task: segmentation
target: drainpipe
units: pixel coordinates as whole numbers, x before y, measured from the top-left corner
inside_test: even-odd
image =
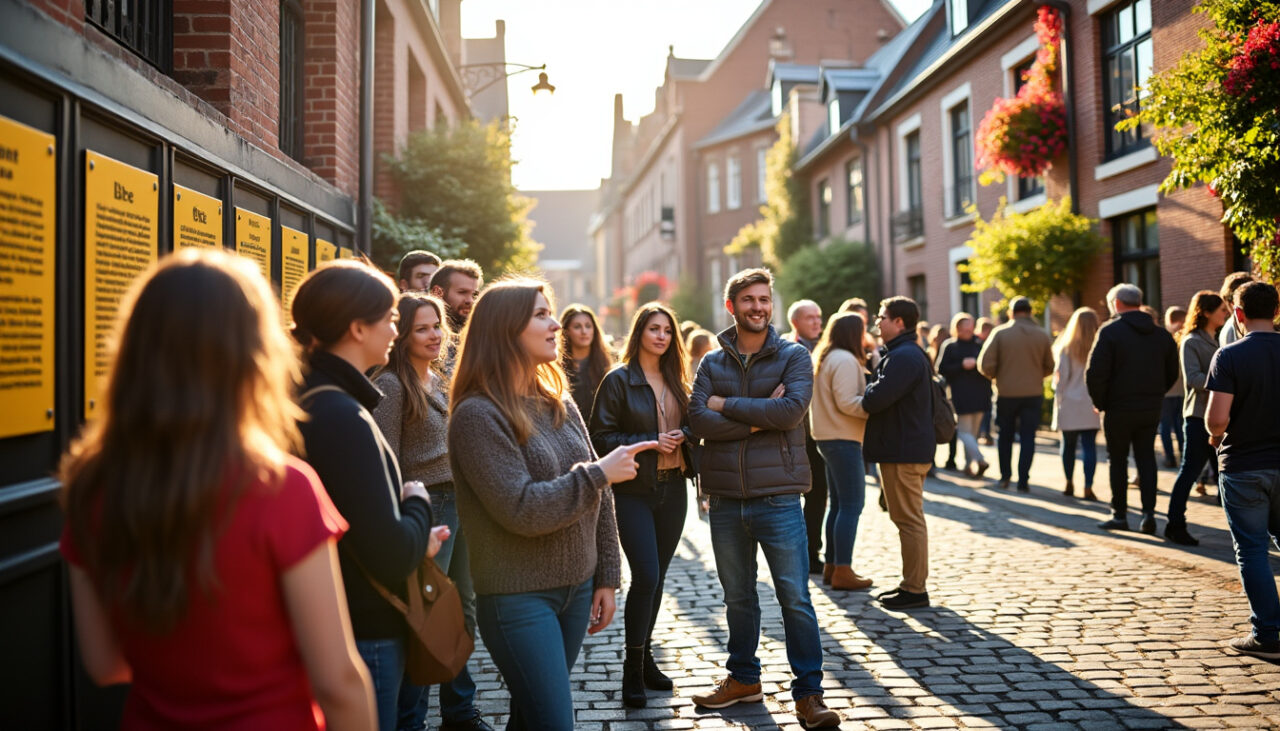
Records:
[[[1061,59],[1063,95],[1067,137],[1069,188],[1072,212],[1078,214],[1080,209],[1076,138],[1073,83],[1073,58],[1070,52],[1070,38],[1071,5],[1063,0],[1036,0],[1035,5],[1046,5],[1057,10],[1062,20]]]
[[[373,107],[375,24],[375,0],[361,0],[360,76],[361,80],[359,106],[359,171],[357,225],[357,247],[367,255],[372,254],[372,232],[374,163],[373,144]]]

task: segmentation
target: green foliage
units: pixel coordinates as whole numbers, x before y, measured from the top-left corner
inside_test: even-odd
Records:
[[[776,286],[786,300],[810,299],[815,301],[826,316],[836,312],[845,299],[858,296],[869,302],[877,301],[879,288],[879,270],[874,252],[867,243],[836,240],[823,247],[811,246],[803,249],[787,259],[776,275]]]
[[[398,217],[432,228],[444,241],[466,242],[460,254],[480,264],[489,280],[505,272],[532,270],[539,245],[532,240],[527,216],[533,202],[519,195],[511,182],[510,132],[495,122],[483,126],[473,118],[420,131],[412,135],[398,157],[385,159],[399,192]]]
[[[1277,236],[1280,219],[1280,74],[1274,65],[1280,39],[1276,24],[1280,19],[1280,3],[1272,1],[1203,0],[1194,10],[1209,15],[1213,26],[1198,32],[1206,47],[1201,51],[1184,55],[1176,66],[1150,78],[1139,114],[1116,125],[1121,130],[1148,124],[1155,129],[1154,144],[1161,154],[1174,158],[1172,170],[1160,187],[1166,192],[1203,183],[1224,202],[1223,220],[1250,249],[1258,270],[1273,278],[1280,274],[1280,246]]]
[[[389,211],[381,200],[375,198],[372,224],[373,254],[372,258],[375,264],[387,271],[395,271],[403,254],[412,250],[425,250],[436,254],[442,258],[458,258],[466,249],[466,244],[461,239],[444,236],[438,227],[432,226],[418,219],[397,217]]]
[[[710,328],[714,318],[711,298],[694,277],[682,277],[670,298],[668,303],[681,320],[693,320],[705,328]]]
[[[798,156],[790,125],[790,115],[783,114],[777,125],[778,139],[766,155],[766,194],[768,202],[760,208],[761,219],[743,227],[725,249],[726,253],[738,254],[750,248],[759,248],[767,265],[778,266],[793,254],[814,243],[808,189],[793,173]]]
[[[1094,220],[1070,211],[1070,199],[1065,197],[1056,203],[1051,202],[1022,214],[1007,212],[1003,198],[1000,207],[990,221],[975,217],[974,232],[968,242],[973,251],[967,266],[971,281],[965,291],[980,292],[992,287],[997,288],[1006,298],[1021,295],[1031,299],[1036,312],[1042,312],[1050,299],[1057,294],[1073,292],[1080,287],[1089,264],[1105,247],[1105,242],[1097,232]]]

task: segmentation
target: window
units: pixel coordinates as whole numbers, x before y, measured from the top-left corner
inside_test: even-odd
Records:
[[[981,316],[980,294],[976,292],[969,292],[964,288],[972,283],[967,267],[968,259],[956,263],[960,295],[960,311],[966,312],[976,317]]]
[[[847,182],[846,199],[846,208],[847,214],[846,225],[852,225],[862,221],[864,213],[864,198],[863,175],[860,158],[854,158],[846,162],[846,178]]]
[[[719,169],[717,164],[712,163],[707,166],[707,197],[708,195],[707,209],[709,213],[716,213],[720,211],[720,184]]]
[[[972,203],[973,162],[972,157],[973,144],[969,121],[968,100],[951,108],[948,112],[951,136],[952,179],[950,183],[950,193],[948,197],[949,215],[956,216],[963,214],[965,207]]]
[[[927,292],[925,275],[921,274],[907,277],[908,289],[910,298],[916,302],[919,308],[921,320],[928,320],[927,309]]]
[[[1043,176],[1027,177],[1018,176],[1016,184],[1016,200],[1023,200],[1045,192]],[[1012,69],[1013,79],[1013,87],[1016,94],[1026,83],[1026,75],[1030,70],[1036,58],[1032,57]]]
[[[305,104],[304,50],[305,46],[303,13],[300,0],[283,0],[280,4],[280,98],[278,124],[280,149],[299,162],[303,159],[303,144],[304,136],[303,115]]]
[[[1111,219],[1115,256],[1115,278],[1117,283],[1125,282],[1135,284],[1143,290],[1145,303],[1161,311],[1160,268],[1156,216],[1156,210],[1152,208]]]
[[[741,191],[742,187],[741,174],[741,167],[739,159],[736,155],[732,155],[727,159],[726,170],[727,180],[726,203],[728,209],[735,210],[740,208],[742,200]]]
[[[1124,4],[1102,18],[1103,52],[1104,123],[1106,138],[1106,151],[1109,158],[1120,156],[1148,145],[1148,131],[1142,128],[1121,132],[1114,129],[1116,123],[1138,112],[1145,92],[1137,90],[1148,83],[1153,61],[1151,30],[1151,0],[1136,0]]]
[[[815,234],[818,239],[823,239],[830,235],[830,210],[832,198],[831,186],[826,178],[818,182],[818,211],[815,223]]]
[[[839,102],[838,98],[832,98],[828,104],[828,136],[834,135],[840,129],[841,125]]]
[[[908,186],[907,209],[913,211],[919,211],[922,204],[921,158],[920,135],[919,131],[914,131],[905,137],[906,157],[906,177]]]
[[[949,0],[949,6],[952,36],[958,35],[966,29],[969,23],[968,4],[967,0]]]
[[[767,158],[768,148],[761,147],[757,149],[756,154],[757,190],[757,201],[762,204],[767,203]]]
[[[85,17],[111,37],[167,74],[172,68],[172,35],[171,20],[173,13],[170,0],[85,0]]]

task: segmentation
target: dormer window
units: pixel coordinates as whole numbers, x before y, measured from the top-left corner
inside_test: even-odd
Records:
[[[841,128],[841,118],[838,97],[833,97],[828,103],[828,127],[829,125],[828,135],[833,135]]]
[[[948,0],[948,7],[950,18],[950,24],[952,35],[956,36],[960,34],[968,27],[970,18],[968,8],[969,0]],[[980,0],[974,0],[976,3]]]
[[[784,105],[782,82],[780,79],[775,79],[771,91],[771,111],[774,118],[778,117],[781,113]]]

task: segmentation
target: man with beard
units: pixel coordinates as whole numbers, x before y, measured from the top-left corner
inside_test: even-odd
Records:
[[[809,556],[809,573],[825,575],[820,550],[828,498],[828,488],[825,463],[818,451],[809,429],[809,421],[806,416],[806,451],[811,470],[811,489],[804,495],[804,513],[807,529]],[[791,329],[783,338],[803,345],[811,354],[822,336],[823,320],[821,308],[815,301],[805,299],[797,301],[790,306],[787,314]]]
[[[432,277],[430,282],[429,293],[445,302],[450,329],[453,334],[447,348],[443,369],[446,378],[451,377],[456,357],[457,346],[460,341],[461,332],[466,323],[476,298],[482,286],[483,277],[481,268],[475,261],[465,260],[445,260]]]
[[[709,519],[718,574],[723,589],[729,632],[727,674],[711,692],[693,697],[696,706],[719,709],[740,702],[762,701],[761,666],[757,653],[761,617],[756,587],[758,549],[763,549],[772,574],[783,618],[787,653],[795,678],[791,689],[798,717],[808,729],[839,726],[841,716],[826,707],[822,693],[822,651],[818,625],[808,588],[808,543],[800,496],[811,487],[803,426],[812,395],[813,369],[809,352],[801,345],[782,339],[772,327],[772,275],[765,269],[747,269],[730,278],[725,290],[725,307],[736,323],[719,334],[720,349],[708,353],[700,363],[689,406],[691,430],[704,441],[700,467],[702,489],[710,498]]]

